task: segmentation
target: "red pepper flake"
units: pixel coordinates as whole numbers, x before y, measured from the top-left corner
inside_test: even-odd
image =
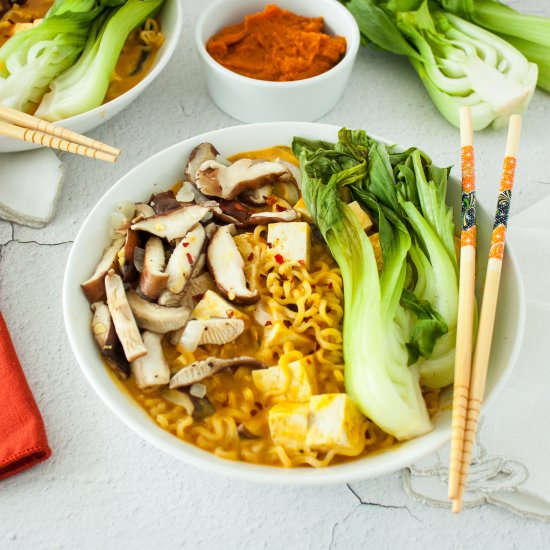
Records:
[[[305,266],[305,261],[301,259],[301,260],[298,261],[298,262],[301,266]]]
[[[268,248],[271,249],[272,247],[272,243],[267,243]]]
[[[226,312],[226,314],[228,318],[232,318],[233,317],[235,313],[234,310],[230,309],[229,308]]]
[[[284,259],[282,255],[280,254],[276,254],[274,257],[277,263],[281,264],[284,263]]]
[[[188,247],[190,243],[188,242],[183,242],[182,245],[184,247]]]
[[[253,418],[258,412],[258,411],[254,409],[253,408],[250,412],[250,414]]]
[[[188,261],[190,265],[191,264],[193,263],[193,258],[191,254],[189,253],[186,254],[187,258]]]
[[[311,359],[308,357],[307,356],[306,361],[309,365],[310,364],[312,363]]]
[[[311,284],[311,287],[313,290],[316,289],[316,285],[315,284]]]
[[[285,207],[279,204],[276,204],[275,209],[276,207],[276,211],[281,212],[285,211],[286,209]]]
[[[270,320],[269,320],[265,322],[264,326],[270,326],[272,325],[272,321]]]
[[[328,286],[329,287],[327,288],[332,290],[333,289],[333,285],[332,282],[329,282]]]
[[[263,409],[263,405],[259,402],[255,402],[254,405],[255,405],[257,409],[261,410]]]
[[[284,320],[283,323],[286,326],[284,327],[290,328],[292,325],[291,321],[287,320]]]
[[[252,252],[251,251],[248,257],[248,261],[251,261],[254,257],[254,253]]]
[[[197,294],[192,297],[195,302],[199,302],[204,296],[204,293],[200,293],[202,294]]]
[[[261,274],[259,275],[261,279],[265,280],[267,279],[267,275],[263,274]]]
[[[327,307],[326,309],[326,313],[330,313],[332,311],[330,307]]]
[[[266,199],[267,204],[272,205],[276,203],[278,199],[277,198],[275,195],[271,195]]]

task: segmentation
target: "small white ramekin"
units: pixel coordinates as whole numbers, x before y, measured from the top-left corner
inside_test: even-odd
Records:
[[[274,82],[255,79],[243,76],[225,68],[211,57],[205,46],[208,39],[226,26],[242,22],[246,15],[262,11],[268,2],[264,0],[218,0],[205,9],[197,21],[195,32],[196,45],[210,95],[218,107],[234,118],[244,122],[281,121],[313,121],[325,114],[337,103],[345,88],[356,57],[360,42],[360,34],[356,21],[348,10],[336,0],[278,0],[276,5],[300,15],[311,17],[323,17],[327,31],[331,34],[345,36],[347,43],[346,54],[337,65],[323,74],[302,80],[285,82]]]

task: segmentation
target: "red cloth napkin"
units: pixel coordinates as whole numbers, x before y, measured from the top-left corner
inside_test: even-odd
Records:
[[[25,470],[40,462],[46,460],[51,454],[42,418],[24,375],[11,340],[9,332],[0,312],[0,480]]]

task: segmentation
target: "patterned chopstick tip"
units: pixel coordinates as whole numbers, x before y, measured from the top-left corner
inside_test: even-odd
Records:
[[[508,156],[504,158],[504,163],[498,198],[494,224],[491,241],[489,257],[495,259],[502,260],[504,253],[505,242],[507,225],[508,221],[515,173],[516,162],[516,158],[512,156]]]
[[[461,158],[462,170],[462,210],[461,247],[470,246],[476,247],[476,209],[475,186],[474,151],[471,145],[462,146]]]

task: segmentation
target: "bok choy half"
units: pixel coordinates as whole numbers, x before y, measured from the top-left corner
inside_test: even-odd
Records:
[[[429,432],[431,425],[420,387],[439,388],[452,384],[458,297],[457,263],[454,248],[454,228],[451,209],[444,203],[448,170],[435,167],[427,156],[414,148],[401,153],[369,137],[363,131],[342,129],[337,144],[294,138],[293,150],[300,160],[302,193],[308,209],[341,270],[344,284],[344,347],[346,391],[367,417],[401,441]],[[356,200],[377,223],[382,251],[382,268],[379,274],[371,242],[347,203]]]
[[[424,0],[342,0],[357,20],[363,39],[393,53],[407,56],[418,74],[436,106],[449,122],[458,127],[459,123],[459,111],[462,106],[470,106],[474,129],[479,130],[491,125],[497,128],[506,125],[510,114],[522,112],[527,106],[537,84],[538,70],[536,64],[532,63],[514,46],[502,38],[454,14],[444,10],[436,3]]]

